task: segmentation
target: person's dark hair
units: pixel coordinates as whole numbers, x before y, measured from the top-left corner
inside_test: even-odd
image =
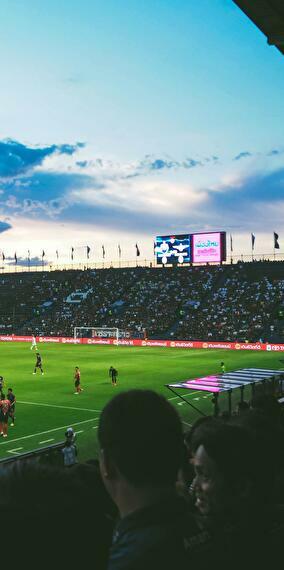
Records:
[[[8,391],[13,391],[12,388],[8,388]]]
[[[276,397],[271,394],[258,394],[251,400],[251,405],[252,409],[257,410],[263,414],[267,417],[278,421],[282,415],[282,411],[281,406],[278,401]]]
[[[183,437],[181,421],[176,411],[164,397],[150,390],[130,390],[114,397],[105,407],[100,417],[98,436],[100,446],[115,464],[123,476],[132,484],[138,486],[153,486],[160,487],[174,484],[183,458]]]
[[[240,488],[245,481],[251,483],[252,489],[257,478],[258,470],[261,467],[258,455],[258,450],[254,450],[253,439],[249,431],[238,425],[233,425],[223,421],[215,420],[207,425],[205,430],[203,425],[196,429],[192,444],[195,451],[201,444],[205,449],[207,454],[215,463],[219,471],[223,476],[226,483],[233,492],[235,488]]]
[[[189,458],[191,457],[194,451],[195,451],[199,444],[198,442],[204,430],[210,430],[211,424],[214,424],[218,421],[212,416],[202,416],[196,420],[191,429],[185,433],[184,438],[185,444],[188,451]],[[196,437],[197,439],[197,444],[196,441]]]

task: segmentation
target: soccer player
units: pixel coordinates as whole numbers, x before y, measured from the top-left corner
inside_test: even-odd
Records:
[[[225,368],[225,364],[222,360],[221,364],[221,368],[222,374],[224,374],[226,370]]]
[[[32,350],[35,348],[37,351],[37,346],[36,339],[34,335],[32,335],[32,344],[30,348]]]
[[[10,417],[12,421],[10,425],[13,426],[14,426],[15,422],[15,410],[16,398],[13,392],[12,388],[8,388],[7,400],[8,399],[10,403],[9,413],[9,417]]]
[[[8,399],[6,397],[2,392],[0,402],[0,435],[4,437],[5,438],[7,437],[8,427],[8,423],[9,413],[10,403]]]
[[[36,362],[33,374],[36,374],[37,369],[39,369],[42,375],[44,374],[42,366],[42,360],[41,356],[39,352],[37,352],[36,355]]]
[[[110,366],[109,372],[109,376],[111,379],[113,387],[117,385],[117,380],[118,372],[113,366]]]
[[[84,390],[82,389],[80,383],[81,385],[81,375],[80,370],[78,366],[76,366],[75,369],[74,378],[75,382],[75,386],[76,392],[75,390],[74,394],[79,394],[79,393]]]

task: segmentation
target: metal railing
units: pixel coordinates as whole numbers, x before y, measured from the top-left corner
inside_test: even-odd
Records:
[[[72,261],[64,263],[54,262],[46,262],[36,265],[8,263],[3,263],[0,267],[0,274],[4,274],[42,272],[63,271],[78,270],[82,271],[87,270],[94,270],[109,269],[146,267],[153,268],[162,267],[162,265],[157,263],[155,258],[151,259],[143,258],[140,257],[134,260],[120,260],[100,261],[96,262],[91,260],[85,261]],[[224,265],[236,264],[242,262],[248,263],[271,261],[284,261],[284,254],[280,253],[263,253],[252,256],[251,254],[230,255],[225,262],[221,262]],[[177,264],[178,267],[187,266],[199,266],[203,264]],[[171,265],[165,265],[165,269],[173,267]],[[218,263],[211,263],[208,265],[221,265]]]

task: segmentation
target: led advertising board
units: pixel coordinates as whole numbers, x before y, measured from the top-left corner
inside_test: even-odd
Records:
[[[206,233],[192,234],[192,263],[219,263],[226,259],[226,236],[225,232],[210,232]]]
[[[189,233],[185,235],[181,235],[161,236],[156,237],[155,248],[155,252],[158,264],[179,264],[188,263],[191,261],[190,250],[190,238]]]

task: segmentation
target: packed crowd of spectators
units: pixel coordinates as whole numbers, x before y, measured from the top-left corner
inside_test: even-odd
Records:
[[[30,565],[37,565],[44,556],[50,565],[61,567],[82,567],[90,564],[99,570],[163,570],[209,569],[276,567],[284,536],[284,511],[281,501],[284,471],[283,442],[283,412],[273,393],[256,394],[250,406],[239,408],[239,414],[230,418],[201,417],[186,434],[175,408],[162,396],[149,390],[131,390],[117,395],[107,403],[100,417],[98,431],[100,458],[88,463],[58,468],[19,461],[0,470],[0,511],[5,524],[13,527],[13,543],[18,546],[13,552],[14,563],[24,554]],[[73,445],[73,434],[66,434],[68,449]]]
[[[229,341],[266,341],[272,338],[277,329],[279,336],[276,341],[283,341],[283,330],[277,318],[277,309],[284,304],[284,278],[272,279],[268,276],[256,276],[252,270],[254,268],[252,264],[240,264],[225,268],[223,277],[199,307],[190,307],[179,321],[179,325],[175,332],[175,338],[216,340]]]
[[[196,267],[113,269],[77,271],[58,271],[50,273],[3,275],[0,281],[0,333],[32,334],[58,336],[73,336],[75,327],[115,327],[139,337],[234,341],[283,340],[283,314],[280,309],[284,307],[284,281],[279,270],[283,263],[240,263],[232,266],[208,266]],[[272,269],[278,266],[278,274],[274,275]]]

